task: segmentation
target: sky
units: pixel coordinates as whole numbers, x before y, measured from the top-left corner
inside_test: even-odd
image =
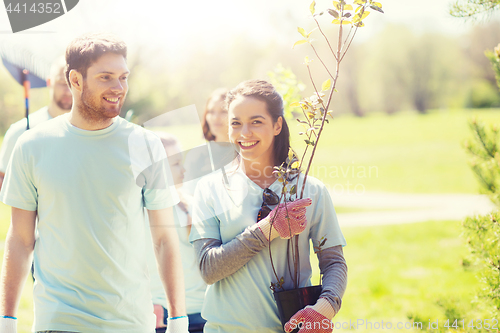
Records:
[[[314,27],[309,14],[309,0],[184,0],[173,1],[143,0],[139,1],[123,0],[80,0],[77,6],[66,14],[54,20],[22,32],[12,34],[6,10],[0,6],[0,43],[29,49],[41,56],[49,62],[64,52],[65,47],[71,39],[80,34],[91,31],[108,31],[119,35],[126,41],[130,48],[148,46],[152,49],[161,49],[171,59],[181,59],[197,48],[204,48],[215,52],[226,43],[230,43],[237,38],[242,38],[252,43],[278,42],[291,45],[301,37],[297,32],[297,25],[309,30]],[[448,15],[449,7],[453,0],[381,0],[385,14],[373,13],[366,19],[366,27],[359,30],[355,42],[362,42],[382,29],[388,23],[404,24],[417,32],[431,31],[454,35],[465,33],[474,24]],[[318,11],[332,5],[330,1],[317,0]]]

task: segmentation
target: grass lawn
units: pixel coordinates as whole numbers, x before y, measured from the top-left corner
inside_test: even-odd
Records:
[[[364,118],[340,117],[330,122],[320,142],[315,160],[316,165],[312,173],[332,187],[336,185],[338,190],[349,190],[348,183],[352,184],[351,190],[359,183],[358,190],[415,193],[478,193],[477,183],[467,163],[467,156],[462,145],[465,139],[472,135],[468,127],[468,120],[475,116],[489,123],[500,123],[500,110],[476,111],[451,111],[435,112],[425,115],[418,115],[414,113],[401,113],[393,116],[379,115],[372,115]],[[293,141],[295,147],[303,147],[302,137],[295,135]]]
[[[348,244],[344,251],[349,270],[348,285],[341,310],[334,320],[340,323],[361,320],[375,322],[409,323],[409,317],[417,316],[425,327],[429,321],[439,320],[442,324],[447,317],[455,315],[459,318],[473,318],[478,317],[470,304],[474,294],[480,287],[473,268],[462,264],[468,253],[465,242],[461,237],[461,223],[456,221],[432,222],[386,226],[344,228],[343,232]],[[364,330],[365,326],[360,326],[357,331],[378,331],[373,329]],[[317,281],[319,272],[315,272],[313,282]]]

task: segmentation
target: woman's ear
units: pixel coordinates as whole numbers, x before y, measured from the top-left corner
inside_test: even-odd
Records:
[[[280,134],[282,129],[283,121],[283,117],[281,116],[280,115],[274,125],[274,136],[276,136]]]

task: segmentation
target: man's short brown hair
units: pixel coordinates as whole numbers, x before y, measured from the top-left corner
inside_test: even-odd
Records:
[[[121,55],[126,59],[127,55],[127,46],[122,40],[111,34],[97,33],[92,33],[80,36],[71,41],[66,50],[66,67],[65,74],[67,83],[71,87],[69,79],[69,74],[71,70],[75,70],[82,74],[83,78],[86,78],[88,68],[102,56],[106,53],[113,53]]]

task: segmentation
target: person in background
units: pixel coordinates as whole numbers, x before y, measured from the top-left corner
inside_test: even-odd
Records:
[[[229,142],[228,131],[227,111],[225,108],[225,99],[228,90],[225,88],[218,88],[210,96],[207,101],[203,115],[202,126],[204,136],[207,141],[224,142]]]
[[[202,128],[204,139],[206,140],[209,151],[203,149],[195,148],[186,154],[185,163],[186,170],[183,191],[188,194],[194,195],[195,188],[198,181],[201,177],[210,173],[213,171],[213,161],[227,160],[227,153],[232,154],[228,159],[234,158],[234,150],[229,143],[228,131],[227,112],[224,101],[228,90],[225,88],[219,88],[212,92],[206,103],[202,118]]]
[[[72,95],[65,78],[65,69],[66,63],[64,57],[59,57],[52,65],[48,81],[50,104],[29,115],[29,119],[30,129],[43,122],[51,119],[70,111],[72,106]],[[1,189],[6,170],[15,145],[18,139],[27,129],[27,123],[25,117],[10,126],[5,135],[0,151],[0,189]]]
[[[192,197],[184,193],[181,188],[184,177],[185,170],[183,166],[181,147],[176,137],[168,133],[162,132],[155,132],[160,138],[168,158],[173,181],[180,197],[180,202],[174,208],[174,218],[179,239],[181,257],[184,274],[184,280],[186,300],[186,309],[188,314],[189,324],[189,332],[194,333],[202,332],[205,322],[200,313],[203,303],[206,287],[205,283],[200,275],[194,250],[188,239],[191,228],[191,207]],[[167,323],[164,319],[168,317],[168,313],[166,307],[166,298],[159,275],[152,247],[149,249],[148,262],[148,266],[151,282],[151,291],[157,322],[156,324],[157,332],[164,332]],[[152,244],[150,235],[148,234],[148,244]]]

